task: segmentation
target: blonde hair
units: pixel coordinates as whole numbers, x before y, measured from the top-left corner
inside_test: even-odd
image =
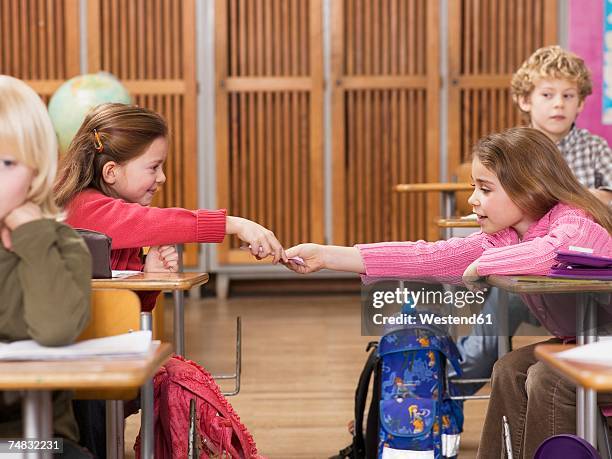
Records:
[[[50,218],[58,218],[59,210],[55,202],[52,192],[57,169],[58,146],[55,132],[44,103],[34,90],[21,80],[5,75],[0,75],[0,143],[11,147],[16,160],[33,169],[35,173],[26,199],[41,207],[43,217]]]
[[[612,233],[612,215],[606,206],[601,202],[586,188],[579,183],[554,143],[548,136],[536,129],[524,127],[517,127],[506,131],[485,136],[474,147],[473,154],[485,167],[495,173],[508,196],[525,214],[538,220],[557,204],[562,203],[583,210],[610,233]]]
[[[511,92],[514,102],[518,104],[519,100],[528,98],[533,91],[536,81],[540,79],[560,79],[572,82],[577,85],[579,101],[581,102],[592,93],[592,84],[590,72],[582,58],[556,45],[537,49],[514,74],[511,81]]]
[[[122,164],[143,154],[155,139],[168,137],[168,128],[166,122],[162,116],[146,108],[118,103],[106,103],[93,108],[86,116],[62,159],[55,187],[56,203],[62,207],[69,203],[78,193],[87,188],[93,188],[107,195],[112,195],[102,176],[104,165],[110,161]]]

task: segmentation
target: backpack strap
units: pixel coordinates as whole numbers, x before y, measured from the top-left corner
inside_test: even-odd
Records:
[[[377,359],[374,369],[373,387],[372,396],[368,413],[368,417],[366,423],[365,448],[365,459],[377,459],[378,457],[380,413],[380,408],[379,404],[381,396],[381,376],[380,372],[381,368],[381,363],[380,359]]]
[[[365,440],[363,432],[363,420],[366,402],[371,376],[375,368],[378,363],[377,342],[369,342],[366,351],[372,349],[367,359],[359,379],[355,394],[355,416],[354,441],[353,439],[354,449],[353,453],[355,458],[365,458]]]

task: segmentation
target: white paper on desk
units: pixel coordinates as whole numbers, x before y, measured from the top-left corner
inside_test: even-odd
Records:
[[[601,365],[612,366],[612,337],[600,337],[598,342],[587,344],[588,345],[577,346],[571,349],[557,353],[556,356],[560,358],[588,363],[600,364]]]
[[[112,270],[112,278],[125,278],[142,273],[141,271],[129,270]]]
[[[150,350],[152,343],[152,332],[147,330],[82,341],[71,345],[55,347],[42,346],[32,340],[25,340],[8,343],[0,343],[0,360],[63,360],[78,359],[97,356],[103,356],[123,358],[143,355]]]

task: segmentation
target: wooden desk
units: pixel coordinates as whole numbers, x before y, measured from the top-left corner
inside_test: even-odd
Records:
[[[457,183],[450,182],[446,183],[423,183],[401,184],[394,185],[394,191],[399,192],[446,192],[469,191],[473,189],[472,185],[468,183]]]
[[[557,358],[556,354],[560,352],[574,348],[576,345],[552,344],[542,344],[535,347],[535,354],[537,358],[543,361],[558,372],[569,379],[577,385],[600,392],[612,392],[612,367],[590,363],[585,363],[580,361]]]
[[[181,273],[141,273],[122,278],[102,279],[92,279],[92,288],[102,288],[127,289],[137,291],[151,291],[160,290],[165,291],[184,290],[188,290],[198,285],[207,283],[209,279],[208,273],[201,273],[183,272]]]
[[[543,276],[499,276],[495,275],[487,277],[487,283],[502,290],[522,294],[537,294],[541,295],[550,294],[573,293],[577,295],[576,314],[576,337],[578,346],[596,341],[597,337],[586,334],[584,330],[597,330],[597,313],[593,298],[598,295],[609,295],[612,291],[612,281],[563,279],[551,278]],[[578,386],[576,392],[576,426],[577,434],[590,442],[593,446],[597,447],[596,427],[597,415],[596,393],[594,389]],[[507,296],[505,295],[500,300],[502,309],[506,306]]]
[[[180,273],[141,273],[123,278],[101,279],[92,279],[92,289],[102,288],[125,289],[136,291],[184,291],[208,282],[210,276],[206,273],[182,272]],[[174,307],[174,348],[176,353],[180,355],[184,355],[184,307],[183,301],[179,300],[175,296]],[[144,319],[143,329],[151,329],[150,316]]]
[[[53,433],[52,424],[52,411],[51,394],[52,390],[129,388],[144,385],[167,360],[172,352],[171,346],[164,342],[153,347],[148,355],[141,357],[114,359],[103,357],[73,360],[51,361],[0,361],[0,390],[24,390],[22,405],[23,438],[51,438]],[[143,443],[148,443],[152,447],[153,437],[143,439]],[[50,454],[43,454],[37,457],[50,457]]]
[[[444,218],[437,220],[438,227],[442,229],[444,239],[448,239],[454,237],[466,237],[480,227],[477,220],[454,217]]]
[[[491,285],[514,293],[535,294],[558,293],[600,292],[612,292],[612,281],[592,280],[583,280],[554,278],[543,276],[505,276],[493,275],[487,277],[487,283]]]
[[[464,182],[457,183],[455,182],[449,182],[447,183],[424,183],[398,184],[394,186],[393,190],[397,192],[438,192],[442,193],[444,218],[451,218],[455,210],[456,205],[455,194],[457,192],[473,191],[470,183]]]
[[[479,228],[480,225],[478,224],[477,220],[461,218],[445,218],[444,219],[440,219],[437,223],[440,228]]]
[[[553,344],[542,344],[535,347],[535,353],[536,357],[551,367],[556,371],[576,384],[576,392],[592,394],[595,414],[595,418],[593,422],[597,422],[597,413],[598,413],[596,392],[608,392],[612,391],[612,367],[575,360],[562,359],[556,356],[558,353],[575,347],[575,345]],[[594,427],[595,433],[597,430],[597,424]]]

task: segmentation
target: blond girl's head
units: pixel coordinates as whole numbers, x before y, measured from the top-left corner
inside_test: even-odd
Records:
[[[54,200],[52,192],[57,169],[57,158],[58,152],[57,139],[45,105],[36,92],[21,80],[5,75],[0,75],[0,197],[0,223],[11,210],[28,201],[39,206],[44,217],[55,218],[59,212]]]

